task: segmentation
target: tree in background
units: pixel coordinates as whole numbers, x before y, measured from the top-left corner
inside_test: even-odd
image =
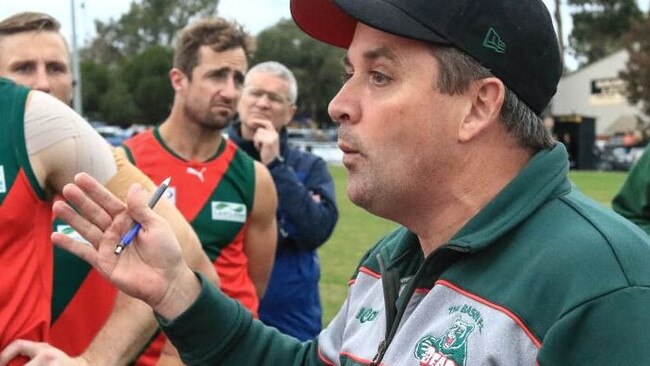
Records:
[[[105,22],[95,21],[97,36],[81,52],[82,66],[81,71],[84,84],[82,91],[86,115],[90,119],[126,127],[134,123],[153,124],[160,122],[168,114],[173,98],[173,92],[168,79],[168,73],[172,66],[173,46],[176,34],[186,25],[196,19],[216,15],[218,0],[141,0],[132,2],[129,11],[116,20]]]
[[[261,62],[273,60],[283,63],[294,72],[299,86],[298,105],[299,109],[297,114],[310,118],[317,122],[319,128],[325,128],[331,126],[332,122],[327,112],[329,102],[338,90],[341,84],[341,80],[344,70],[341,62],[344,51],[312,39],[299,29],[292,20],[285,19],[262,31],[257,37],[257,50],[251,62],[251,66]]]
[[[110,81],[110,86],[104,95],[100,98],[98,112],[102,115],[105,122],[126,127],[134,123],[141,124],[159,124],[169,113],[174,93],[168,77],[168,72],[172,68],[173,50],[162,46],[152,46],[143,52],[132,57],[126,58],[120,62],[114,74],[116,77]]]
[[[203,17],[214,16],[217,12],[218,0],[141,0],[132,2],[130,10],[117,20],[111,20],[107,22],[95,21],[97,35],[84,56],[97,62],[109,65],[131,55],[142,53],[151,46],[162,46],[172,48],[177,32],[194,20]]]
[[[576,58],[581,66],[598,60],[622,48],[621,36],[629,30],[634,22],[639,21],[643,18],[643,14],[638,7],[635,0],[568,0],[568,4],[575,9],[572,13],[573,29],[569,37],[569,44],[573,51],[572,53]]]
[[[650,115],[650,17],[646,16],[644,20],[635,24],[632,28],[623,38],[623,43],[629,55],[625,70],[620,73],[620,77],[626,81],[628,89],[628,100],[633,104],[641,102],[643,110],[646,115]]]
[[[85,107],[85,114],[89,121],[103,121],[104,119],[102,114],[100,111],[100,102],[103,96],[108,92],[111,80],[111,74],[110,70],[107,66],[99,64],[93,61],[82,61],[80,64],[81,73],[83,76],[83,85],[82,92],[83,104]]]
[[[167,47],[157,46],[152,46],[140,54],[126,60],[120,68],[122,76],[127,88],[139,110],[137,121],[131,121],[143,124],[157,124],[163,121],[168,115],[173,101],[174,91],[171,85],[168,74],[173,65],[173,50]]]

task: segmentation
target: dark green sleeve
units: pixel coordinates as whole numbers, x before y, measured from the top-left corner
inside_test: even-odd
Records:
[[[163,330],[179,352],[184,363],[188,365],[270,365],[274,366],[285,365],[325,365],[318,359],[317,342],[313,341],[302,343],[296,339],[282,334],[273,328],[268,327],[253,319],[251,313],[237,302],[231,299],[199,275],[202,283],[202,288],[199,297],[193,305],[176,319],[170,322],[158,317],[159,322]]]
[[[620,191],[613,200],[612,207],[615,211],[642,228],[646,233],[650,234],[650,153],[647,149],[638,162],[633,166],[628,175],[625,182]]]
[[[538,356],[538,365],[588,365],[592,366],[609,365],[650,365],[650,338],[647,333],[650,328],[650,312],[647,307],[650,302],[650,289],[646,287],[632,286],[603,296],[580,305],[564,316],[551,328],[543,340]]]

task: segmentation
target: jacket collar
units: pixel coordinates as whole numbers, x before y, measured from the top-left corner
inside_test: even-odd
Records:
[[[527,219],[537,210],[547,202],[558,196],[568,193],[572,188],[567,176],[569,165],[567,152],[563,144],[556,144],[553,148],[543,150],[537,153],[514,179],[451,239],[451,244],[466,247],[473,251],[481,250]]]

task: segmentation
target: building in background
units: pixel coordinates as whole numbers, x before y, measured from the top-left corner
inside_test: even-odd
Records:
[[[617,74],[625,69],[629,54],[623,49],[611,55],[564,76],[559,83],[557,92],[551,103],[551,114],[555,116],[576,115],[592,117],[595,119],[595,134],[598,139],[605,139],[617,135],[623,135],[632,131],[643,131],[646,127],[646,119],[639,105],[631,105],[624,95],[625,83]]]

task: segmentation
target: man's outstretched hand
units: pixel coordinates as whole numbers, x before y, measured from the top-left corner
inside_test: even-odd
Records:
[[[29,360],[26,366],[90,366],[90,363],[82,357],[74,358],[70,357],[60,350],[46,343],[37,342],[26,340],[15,340],[8,345],[0,354],[0,366],[4,366],[16,358],[21,356]]]
[[[92,245],[80,242],[60,233],[52,233],[53,242],[83,259],[94,267],[118,288],[127,294],[144,301],[165,318],[172,319],[179,315],[197,298],[200,286],[196,277],[183,260],[180,247],[167,222],[146,206],[151,193],[136,185],[132,186],[127,196],[126,205],[86,173],[76,175],[74,183],[66,185],[62,193],[70,205],[62,201],[56,203],[53,208],[56,215],[68,223]],[[133,243],[126,247],[119,256],[114,254],[115,247],[134,221],[140,222],[142,228]]]

